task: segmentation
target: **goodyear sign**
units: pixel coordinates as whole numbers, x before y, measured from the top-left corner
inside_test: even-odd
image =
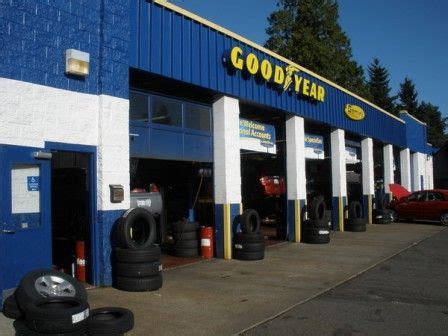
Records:
[[[364,119],[365,117],[365,113],[363,109],[357,105],[347,104],[345,107],[345,113],[348,118],[355,121],[360,121]]]
[[[274,126],[261,123],[244,119],[240,119],[240,148],[243,149],[274,154],[276,154],[276,137],[275,130]]]
[[[290,90],[301,96],[304,96],[312,100],[319,102],[324,102],[325,98],[325,89],[324,87],[301,76],[300,75],[300,70],[292,65],[285,67],[276,64],[272,64],[268,59],[259,59],[255,54],[251,53],[245,54],[241,47],[235,46],[223,58],[225,63],[232,68],[238,70],[243,71],[251,75],[256,76],[264,81],[272,83],[284,91],[288,91]]]
[[[305,134],[305,158],[312,159],[324,159],[325,155],[324,146],[324,137],[320,135],[308,134],[309,133]]]

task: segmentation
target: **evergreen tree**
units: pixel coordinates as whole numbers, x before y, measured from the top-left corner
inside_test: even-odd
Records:
[[[269,25],[267,29],[268,39],[264,46],[303,66],[368,99],[370,95],[364,76],[363,68],[353,59],[350,41],[338,23],[339,13],[338,3],[334,0],[279,0],[277,5],[278,9],[272,13],[268,18]]]
[[[390,81],[389,78],[389,74],[388,70],[384,67],[380,65],[380,61],[375,57],[368,69],[369,77],[369,81],[368,83],[369,89],[373,102],[380,107],[389,112],[396,114],[394,101],[396,97],[391,97],[390,94],[391,89],[389,85]]]
[[[398,107],[397,105],[398,110],[406,110],[410,114],[414,116],[419,119],[417,108],[418,108],[418,102],[417,100],[418,94],[412,81],[412,80],[406,77],[403,83],[400,84],[400,89],[398,95],[400,101]]]
[[[427,124],[427,132],[428,142],[437,147],[442,147],[448,139],[448,137],[445,132],[447,125],[448,118],[442,117],[442,113],[440,112],[439,107],[426,102],[422,101],[417,110],[417,118]]]

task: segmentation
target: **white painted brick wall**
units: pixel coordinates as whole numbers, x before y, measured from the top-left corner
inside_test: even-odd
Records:
[[[390,193],[389,184],[395,183],[394,182],[394,165],[393,146],[391,145],[386,145],[383,147],[384,165],[384,183],[385,191],[386,193]]]
[[[409,191],[411,191],[411,173],[410,154],[410,150],[407,148],[401,151],[400,152],[400,163],[401,181],[401,185]]]
[[[241,172],[239,126],[239,100],[228,97],[222,97],[213,104],[213,119],[214,141],[214,166],[215,202],[218,204],[225,204],[230,203],[237,204],[241,203]]]
[[[287,154],[286,158],[287,162],[287,191],[289,200],[294,200],[298,199],[302,200],[306,200],[306,182],[305,159],[305,147],[304,143],[305,139],[304,124],[304,118],[293,116],[286,121],[286,140]]]
[[[370,138],[366,138],[361,141],[361,147],[362,169],[362,187],[364,195],[374,195],[374,170],[373,147],[373,140]]]
[[[0,78],[0,144],[36,147],[44,147],[46,141],[85,145],[97,146],[98,210],[124,209],[129,207],[129,130],[128,113],[129,105],[128,100],[104,95],[99,96],[81,93],[3,78]],[[125,192],[125,202],[114,204],[110,203],[110,197],[109,184],[123,184]]]
[[[432,155],[427,157],[426,164],[427,187],[425,188],[430,189],[434,189],[434,183],[433,164],[433,157]]]
[[[412,174],[413,181],[414,191],[422,190],[421,177],[422,175],[423,177],[423,189],[427,188],[426,173],[426,155],[422,153],[417,152],[412,154],[411,158],[413,161],[413,170],[411,176]]]
[[[346,170],[345,151],[345,134],[344,130],[338,129],[331,133],[331,155],[332,177],[332,187],[333,197],[343,197],[347,196]]]

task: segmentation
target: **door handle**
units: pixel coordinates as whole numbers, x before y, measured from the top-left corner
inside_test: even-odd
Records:
[[[2,233],[7,234],[15,234],[15,231],[13,230],[9,230],[6,229],[2,230]]]

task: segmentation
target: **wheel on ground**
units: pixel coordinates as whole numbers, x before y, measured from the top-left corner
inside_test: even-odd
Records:
[[[132,263],[148,263],[158,261],[160,258],[161,253],[160,251],[160,247],[155,245],[146,248],[136,249],[132,249],[114,248],[113,253],[113,259],[115,262]]]
[[[47,336],[50,334],[46,333],[43,333],[35,331],[31,329],[26,325],[25,320],[24,318],[21,318],[14,321],[13,324],[16,333],[14,334],[17,336]],[[76,331],[60,333],[51,334],[51,336],[85,336],[86,334],[86,329],[82,329]]]
[[[261,242],[257,243],[234,243],[234,250],[238,250],[244,252],[255,252],[264,251],[265,247],[265,243],[264,242]]]
[[[392,210],[386,209],[374,209],[372,213],[373,221],[374,223],[379,224],[389,224],[393,222],[393,216]]]
[[[87,322],[87,329],[88,335],[109,335],[122,334],[127,332],[133,329],[134,325],[134,318],[133,313],[129,310],[124,308],[114,307],[106,307],[102,308],[91,310],[89,318]]]
[[[367,220],[363,218],[353,219],[349,219],[351,218],[347,219],[346,219],[344,223],[344,229],[345,231],[354,232],[365,232],[366,230],[366,228]]]
[[[330,235],[304,235],[303,237],[303,241],[306,243],[313,244],[325,244],[330,242]]]
[[[234,248],[233,253],[233,258],[238,260],[242,260],[251,261],[260,260],[264,259],[264,250],[256,252],[244,252],[240,250],[235,250]]]
[[[3,311],[2,311],[4,316],[11,319],[18,319],[23,316],[23,312],[22,311],[19,307],[17,303],[15,293],[5,299],[3,303]]]
[[[447,213],[443,213],[440,218],[440,221],[441,225],[448,226],[448,211]]]
[[[152,277],[136,278],[118,276],[113,276],[113,287],[120,290],[125,291],[134,292],[155,291],[162,287],[163,281],[162,275],[160,274]]]
[[[148,210],[138,207],[130,209],[123,214],[118,223],[115,229],[115,236],[118,246],[124,248],[143,248],[148,247],[153,244],[156,236],[156,223],[152,214]]]
[[[113,263],[112,267],[114,275],[129,277],[149,277],[157,275],[162,270],[162,266],[160,262],[156,261],[157,262],[145,263]]]

